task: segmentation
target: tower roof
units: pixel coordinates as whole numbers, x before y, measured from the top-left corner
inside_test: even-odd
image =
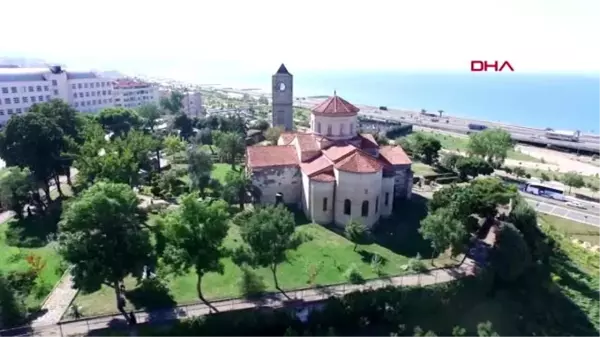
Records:
[[[278,70],[277,70],[276,74],[286,74],[291,75],[288,71],[284,64],[282,63]]]
[[[355,116],[360,109],[350,103],[337,95],[334,91],[334,95],[330,97],[326,100],[313,108],[312,112],[317,115],[337,117],[335,116]]]

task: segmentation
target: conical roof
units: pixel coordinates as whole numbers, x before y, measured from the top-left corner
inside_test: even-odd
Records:
[[[330,97],[326,100],[313,108],[312,112],[317,115],[330,116],[334,117],[337,116],[355,116],[360,109],[353,105],[347,101],[340,97],[334,92],[334,96]]]
[[[277,70],[276,74],[286,74],[291,75],[288,71],[284,64],[282,63],[278,70]]]

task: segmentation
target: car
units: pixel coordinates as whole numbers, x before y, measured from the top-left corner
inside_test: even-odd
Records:
[[[568,206],[569,206],[581,209],[586,209],[586,207],[582,204],[578,202],[574,201],[570,201],[565,204]]]

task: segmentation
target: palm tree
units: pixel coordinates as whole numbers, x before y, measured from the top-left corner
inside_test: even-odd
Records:
[[[440,109],[441,110],[438,110],[439,116],[441,119],[443,112],[444,114],[444,110]]]
[[[419,113],[424,114],[428,111],[425,109],[421,109],[421,112]]]

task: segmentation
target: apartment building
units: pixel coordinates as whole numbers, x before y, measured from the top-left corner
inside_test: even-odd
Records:
[[[151,84],[139,81],[126,79],[115,80],[113,84],[114,91],[113,98],[115,107],[135,108],[147,104],[159,104],[159,96],[158,89]]]
[[[182,105],[182,112],[183,112],[190,117],[199,117],[204,115],[205,113],[203,105],[202,94],[196,91],[179,91],[183,94]],[[160,98],[166,98],[170,97],[172,90],[160,90]]]
[[[104,108],[113,106],[113,85],[112,80],[100,77],[96,73],[89,71],[74,71],[66,70],[59,66],[52,66],[47,68],[34,68],[0,67],[0,126],[5,124],[11,116],[26,113],[33,104],[44,102],[54,99],[61,99],[82,112],[96,112]]]

